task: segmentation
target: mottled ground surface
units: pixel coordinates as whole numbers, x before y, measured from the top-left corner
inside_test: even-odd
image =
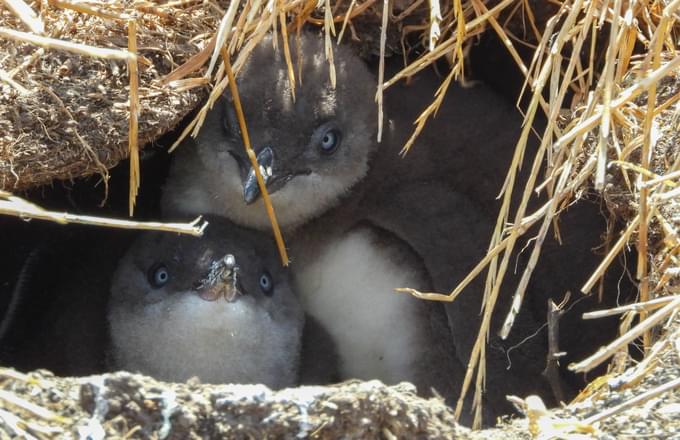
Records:
[[[593,392],[584,400],[553,412],[542,412],[531,404],[530,419],[517,417],[504,420],[497,428],[474,432],[455,424],[453,413],[440,399],[423,399],[416,396],[412,385],[405,383],[388,387],[378,382],[350,382],[328,387],[303,387],[275,392],[259,385],[206,385],[191,381],[185,384],[165,384],[146,377],[122,372],[81,378],[58,378],[43,370],[26,375],[10,370],[0,370],[0,438],[11,438],[17,435],[32,436],[36,438],[172,438],[387,438],[460,438],[464,439],[581,438],[617,439],[624,438],[680,438],[680,392],[678,386],[680,375],[680,326],[676,321],[653,351],[655,356],[639,370],[633,364],[623,374],[610,376],[605,380],[592,382]],[[616,410],[640,397],[645,398],[630,407]],[[637,370],[645,371],[636,378]]]

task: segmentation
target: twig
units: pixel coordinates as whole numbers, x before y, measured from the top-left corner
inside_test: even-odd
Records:
[[[46,210],[32,203],[3,191],[0,191],[0,214],[15,216],[25,219],[32,218],[51,221],[62,224],[67,224],[71,223],[110,227],[125,229],[148,230],[154,230],[187,234],[195,236],[202,236],[208,222],[202,220],[200,216],[190,223],[139,222],[128,220],[113,219],[109,218],[56,212]]]
[[[565,399],[559,372],[559,358],[564,356],[565,352],[560,352],[559,347],[559,321],[564,313],[563,307],[568,301],[571,295],[568,291],[565,298],[560,305],[556,305],[550,298],[548,302],[547,322],[548,326],[548,352],[546,362],[546,366],[542,374],[548,381],[554,396],[558,402],[563,402]]]

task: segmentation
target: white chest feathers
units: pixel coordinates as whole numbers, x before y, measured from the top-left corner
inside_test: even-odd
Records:
[[[375,231],[367,227],[361,227],[306,249],[301,249],[301,264],[297,265],[294,272],[296,288],[306,311],[320,321],[328,330],[335,342],[340,360],[340,378],[379,379],[387,383],[395,383],[412,378],[425,345],[428,325],[422,303],[411,297],[393,292],[396,287],[424,287],[425,279],[418,266],[409,264],[412,258],[405,258],[404,252],[399,243],[391,243],[380,240]]]
[[[293,385],[297,379],[297,367],[301,326],[293,320],[277,321],[247,296],[233,303],[221,300],[208,302],[191,293],[177,293],[157,303],[138,306],[132,309],[116,304],[111,307],[109,317],[112,335],[113,355],[116,367],[151,375],[158,379],[172,381],[184,381],[196,375],[205,383],[263,383],[275,389]]]

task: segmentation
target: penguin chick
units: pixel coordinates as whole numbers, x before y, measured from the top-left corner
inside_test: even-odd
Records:
[[[431,102],[440,80],[430,71],[419,73],[408,86],[399,83],[386,90],[382,142],[377,142],[378,126],[377,107],[374,100],[377,87],[376,77],[350,48],[341,45],[334,48],[337,85],[332,87],[322,39],[312,34],[302,34],[299,58],[295,38],[289,40],[293,61],[300,64],[302,74],[293,93],[281,42],[274,48],[270,36],[255,48],[239,76],[238,85],[251,142],[281,227],[290,232],[338,206],[344,208],[368,193],[382,195],[396,183],[438,179],[454,186],[456,190],[486,204],[485,209],[495,213],[497,193],[503,182],[513,151],[513,142],[521,127],[521,119],[512,107],[481,84],[468,88],[451,86],[436,118],[430,120],[405,159],[398,154],[413,131],[413,122]],[[211,213],[223,216],[241,225],[269,231],[271,226],[260,195],[254,172],[246,155],[230,95],[225,94],[207,114],[202,128],[196,139],[187,139],[175,153],[163,192],[161,204],[165,215]],[[386,67],[393,74],[401,67],[392,59]]]
[[[302,309],[289,284],[287,270],[282,267],[269,237],[237,227],[219,218],[209,218],[210,223],[203,238],[199,238],[152,232],[139,238],[121,260],[113,276],[108,313],[112,344],[112,360],[116,368],[142,372],[162,380],[184,381],[195,375],[207,383],[262,383],[275,389],[296,384],[304,315]]]
[[[304,268],[296,272],[295,284],[305,289],[301,299],[308,314],[323,324],[336,346],[340,379],[379,379],[388,384],[394,384],[405,380],[415,383],[422,394],[431,395],[431,389],[451,399],[463,377],[463,368],[456,355],[444,311],[440,304],[426,302],[392,291],[396,286],[417,285],[427,289],[430,285],[429,276],[421,261],[406,244],[390,233],[371,224],[361,223],[344,232],[331,231],[327,240],[317,240],[307,248],[309,254],[303,258]]]
[[[254,50],[240,75],[239,90],[251,140],[281,227],[291,229],[326,211],[337,204],[341,197],[368,172],[369,155],[377,148],[375,138],[377,119],[374,98],[376,81],[360,59],[343,46],[334,49],[337,84],[335,90],[330,84],[327,61],[324,55],[323,40],[304,34],[299,53],[294,38],[290,42],[293,61],[301,63],[303,86],[298,85],[294,92],[289,81],[281,48],[273,51],[271,38],[267,38]],[[242,225],[267,230],[271,227],[259,191],[254,172],[246,155],[231,98],[225,96],[217,102],[216,107],[207,114],[203,128],[195,140],[187,140],[176,153],[162,197],[163,214],[183,212],[212,213],[225,216]]]

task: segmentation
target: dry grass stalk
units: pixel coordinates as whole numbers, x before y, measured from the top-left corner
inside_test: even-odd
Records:
[[[29,43],[49,49],[54,49],[63,50],[91,57],[116,60],[127,61],[136,57],[127,51],[112,49],[102,48],[41,36],[13,30],[4,27],[0,27],[0,38],[10,39]]]
[[[203,77],[209,78],[212,76],[212,72],[216,64],[219,60],[221,50],[224,46],[230,34],[233,22],[240,3],[240,1],[232,1],[229,6],[222,19],[215,38],[215,44],[208,68]]]
[[[644,182],[647,178],[646,174],[641,174],[642,183],[639,192],[639,205],[640,225],[638,233],[638,246],[637,277],[640,281],[640,299],[644,302],[649,301],[648,254],[648,225],[650,217],[650,207],[648,203],[649,188],[644,186]],[[650,162],[650,153],[653,147],[652,142],[652,123],[656,106],[657,90],[655,82],[649,89],[647,99],[647,111],[644,119],[643,132],[644,140],[641,153],[641,167],[649,170]],[[668,17],[665,10],[658,28],[652,40],[652,50],[648,53],[651,57],[650,67],[658,68],[660,63],[662,44],[668,34]],[[646,351],[651,345],[651,333],[647,330],[643,335],[643,344]],[[648,317],[646,311],[641,311],[639,320],[644,320]]]
[[[477,383],[484,382],[484,364],[483,349],[490,326],[492,313],[499,294],[501,285],[516,241],[521,234],[517,226],[521,224],[532,191],[534,186],[547,144],[549,136],[544,136],[534,159],[530,175],[515,217],[515,226],[508,233],[508,241],[500,265],[496,266],[498,256],[491,259],[491,269],[488,274],[484,296],[484,311],[479,333],[470,359],[459,399],[456,406],[456,417],[461,414],[466,394],[476,367],[477,367]],[[502,241],[503,225],[507,223],[510,202],[517,171],[521,164],[531,127],[531,122],[535,117],[539,102],[539,97],[548,79],[552,65],[550,54],[559,53],[565,41],[558,36],[550,53],[537,78],[534,92],[528,108],[525,123],[516,148],[503,191],[504,191],[502,204],[490,246]],[[578,4],[571,9],[565,21],[565,27],[570,29],[576,19],[580,8]],[[480,404],[476,406],[475,411],[476,415],[475,426],[479,426],[478,422],[481,422],[481,398],[479,389],[477,389],[475,398]],[[550,20],[556,20],[555,16]]]
[[[448,54],[457,41],[456,35],[453,35],[442,42],[432,51],[426,53],[420,58],[411,63],[383,84],[383,88],[387,88],[393,85],[399,81],[407,78],[430,66],[438,59]],[[513,4],[514,0],[503,0],[494,7],[474,18],[466,21],[465,28],[465,35],[472,36],[477,35],[488,19],[492,16],[498,15],[506,8]]]
[[[587,293],[591,291],[595,284],[603,275],[616,256],[620,254],[638,227],[640,222],[640,217],[637,215],[629,225],[616,243],[581,289],[582,293]]]
[[[440,24],[442,20],[441,8],[438,0],[430,0],[430,12],[429,17],[430,21],[429,44],[428,48],[431,52],[435,47],[439,39],[441,33]],[[461,0],[455,0],[454,5],[454,10],[460,18],[459,11],[462,11]],[[459,23],[465,23],[459,20]]]
[[[208,44],[200,51],[192,56],[183,64],[165,76],[161,80],[161,84],[166,84],[183,79],[188,75],[202,68],[205,63],[210,57],[210,55],[214,48],[217,36],[213,36],[210,40]]]
[[[632,388],[645,379],[646,374],[660,363],[659,357],[665,351],[675,347],[677,349],[677,342],[680,335],[680,329],[677,329],[667,336],[667,338],[663,338],[656,342],[646,354],[645,358],[633,368],[627,370],[621,375],[614,380],[610,379],[608,382],[611,387],[617,387],[621,389],[625,389]]]
[[[638,312],[645,311],[647,312],[655,310],[677,299],[676,294],[671,296],[666,296],[654,299],[654,300],[616,307],[610,309],[585,313],[583,315],[583,319],[597,319],[621,314],[631,312]]]
[[[383,111],[383,93],[384,89],[379,85],[384,82],[385,62],[385,51],[387,28],[388,23],[387,19],[389,2],[384,0],[383,5],[382,20],[380,38],[380,55],[378,75],[378,85],[375,98],[378,108],[378,125],[377,142],[381,142],[382,137],[383,123],[384,118]]]
[[[337,40],[337,41],[339,45],[342,41],[344,33],[350,18],[354,12],[354,8],[356,4],[356,0],[352,0],[344,17],[342,21],[342,24],[340,32],[339,32]],[[369,2],[365,2],[364,4],[368,3]]]
[[[599,365],[613,355],[622,348],[641,336],[652,328],[673,315],[680,306],[680,297],[676,297],[674,300],[664,306],[610,343],[588,358],[580,362],[569,365],[569,369],[577,373],[586,372],[591,370]]]
[[[415,289],[407,288],[402,288],[394,289],[398,292],[408,293],[415,297],[422,299],[445,302],[452,302],[469,284],[474,278],[483,272],[486,267],[490,265],[493,259],[506,249],[509,242],[509,236],[502,241],[490,249],[485,256],[457,286],[452,292],[448,294],[436,293],[432,292],[426,293],[421,292]],[[585,183],[594,168],[595,162],[591,159],[583,168],[579,174],[562,193],[555,194],[554,197],[564,201],[568,196]],[[544,205],[533,213],[524,217],[518,229],[524,233],[544,216],[548,209],[552,201],[549,201]]]
[[[30,93],[28,89],[27,89],[22,85],[13,79],[11,75],[5,71],[0,69],[0,80],[5,82],[11,86],[15,89],[22,95],[26,95]]]
[[[24,420],[12,413],[3,409],[0,409],[0,421],[11,430],[12,434],[18,438],[29,440],[38,440],[46,437],[50,438],[63,433],[63,429],[59,428],[47,427],[38,424],[31,421]]]
[[[335,67],[332,44],[332,39],[331,37],[336,35],[334,22],[331,9],[330,0],[325,0],[324,17],[324,29],[325,53],[327,61],[329,65],[329,76],[332,89],[336,87],[336,74]],[[383,23],[382,32],[384,32],[386,27],[385,21]]]
[[[72,2],[57,0],[49,0],[49,4],[59,8],[68,9],[85,14],[111,20],[123,20],[127,21],[131,19],[130,14],[121,14],[114,12],[105,10],[102,8],[97,7],[80,2],[76,3]]]
[[[30,31],[36,34],[43,34],[45,29],[42,20],[37,15],[33,9],[22,0],[3,0],[3,2],[7,7],[11,11],[28,27]]]
[[[222,46],[222,54],[223,60],[229,81],[230,88],[233,98],[240,129],[242,134],[245,148],[255,174],[263,198],[267,213],[272,224],[274,234],[283,266],[288,266],[289,260],[279,225],[267,191],[266,185],[262,176],[261,169],[251,145],[250,140],[238,91],[236,85],[236,81],[226,49]]]
[[[46,420],[53,421],[58,421],[62,423],[70,423],[69,420],[33,403],[19,397],[5,390],[0,390],[0,401],[6,402],[4,406],[13,406],[28,412],[33,416]]]
[[[285,60],[286,60],[288,76],[289,83],[291,84],[291,94],[294,102],[296,98],[295,92],[296,88],[296,82],[291,53],[290,51],[288,34],[285,15],[282,11],[279,15],[280,27],[282,34],[284,53]],[[298,58],[303,55],[298,51]],[[227,53],[224,51],[223,56]]]
[[[136,56],[132,60],[128,61],[129,81],[129,128],[128,135],[129,157],[130,168],[129,183],[129,215],[132,217],[140,183],[140,169],[139,156],[138,133],[138,121],[140,109],[138,87],[138,82],[137,47],[136,24],[134,20],[128,20],[128,52]]]
[[[0,214],[9,215],[26,219],[38,219],[51,221],[62,224],[67,224],[71,223],[127,229],[148,230],[154,230],[187,234],[195,236],[202,236],[204,230],[208,224],[199,217],[190,223],[139,222],[127,220],[112,219],[108,218],[55,212],[46,210],[21,198],[4,191],[0,190]]]

